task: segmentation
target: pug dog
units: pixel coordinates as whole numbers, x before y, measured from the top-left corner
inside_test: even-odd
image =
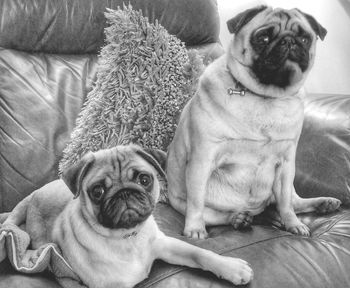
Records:
[[[169,148],[167,169],[169,202],[174,208],[186,216],[184,235],[193,238],[207,238],[206,226],[213,225],[232,224],[235,229],[249,227],[255,215],[262,213],[267,206],[274,203],[286,229],[292,233],[306,236],[310,234],[309,228],[297,218],[296,213],[315,211],[319,213],[333,212],[340,206],[341,202],[334,198],[323,197],[307,199],[300,198],[294,188],[296,148],[302,128],[304,112],[302,86],[314,62],[317,38],[324,39],[327,32],[313,17],[296,9],[289,10],[260,6],[242,12],[227,22],[229,31],[234,34],[227,53],[210,64],[201,76],[197,92],[184,108],[173,140]]]
[[[246,284],[253,278],[253,272],[248,263],[242,259],[221,256],[215,253],[167,236],[161,232],[151,214],[159,196],[160,186],[157,175],[166,176],[160,163],[165,163],[166,153],[155,150],[145,150],[135,145],[127,145],[89,153],[62,174],[62,180],[56,180],[35,191],[16,206],[5,222],[19,225],[26,220],[28,232],[31,238],[32,249],[37,249],[43,244],[50,242],[58,243],[64,258],[86,286],[91,288],[118,287],[132,287],[148,276],[154,259],[161,259],[169,263],[183,265],[207,270],[237,285]]]

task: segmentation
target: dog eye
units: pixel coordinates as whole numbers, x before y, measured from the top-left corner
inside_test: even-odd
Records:
[[[138,183],[143,186],[146,187],[147,187],[151,184],[152,180],[151,176],[147,174],[141,173],[140,173],[138,177]]]
[[[259,41],[265,44],[268,44],[270,41],[270,37],[268,35],[264,34],[265,35],[261,35],[259,38]]]
[[[309,40],[307,37],[302,37],[301,40],[302,43],[307,44],[308,44]]]
[[[105,191],[104,186],[100,184],[96,184],[91,190],[89,194],[91,199],[96,203],[97,203],[101,200],[103,195]]]

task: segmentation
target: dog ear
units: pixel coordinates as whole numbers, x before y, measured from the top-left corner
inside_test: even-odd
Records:
[[[296,10],[302,14],[306,19],[310,25],[311,27],[319,38],[323,41],[327,33],[327,31],[313,16],[303,12],[300,10],[296,8]]]
[[[87,172],[92,165],[95,160],[95,158],[92,152],[90,152],[84,156],[76,163],[64,170],[62,174],[62,178],[65,183],[74,195],[74,199],[78,197],[79,197],[81,191],[82,181]]]
[[[231,19],[227,21],[227,26],[230,33],[232,33],[237,34],[241,29],[244,26],[253,18],[259,13],[266,9],[268,7],[264,5],[263,5],[248,9],[243,12],[240,13]]]
[[[167,155],[164,151],[157,149],[143,148],[145,149],[140,148],[135,151],[139,155],[148,162],[156,169],[158,173],[166,179],[166,175],[165,171]]]

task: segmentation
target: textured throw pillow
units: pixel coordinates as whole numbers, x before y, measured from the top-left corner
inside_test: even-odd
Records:
[[[147,18],[143,17],[141,11],[134,11],[131,6],[124,6],[123,9],[109,10],[105,14],[109,26],[105,30],[105,45],[99,54],[97,78],[94,88],[89,94],[80,114],[77,119],[76,126],[72,133],[70,142],[64,151],[60,166],[60,173],[67,167],[74,163],[85,153],[124,144],[135,143],[148,148],[158,148],[165,152],[173,137],[179,116],[184,106],[194,93],[198,78],[203,68],[203,62],[196,51],[188,52],[182,42],[174,36],[168,34],[166,30],[157,23],[150,24]]]

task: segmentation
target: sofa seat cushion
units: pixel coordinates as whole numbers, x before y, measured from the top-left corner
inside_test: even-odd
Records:
[[[309,225],[312,235],[308,237],[297,236],[269,225],[253,225],[251,230],[239,231],[235,230],[230,226],[218,226],[209,228],[209,238],[205,240],[191,240],[181,235],[184,227],[184,217],[166,204],[158,203],[155,212],[155,218],[161,230],[168,235],[183,240],[226,256],[242,258],[250,263],[254,271],[254,279],[248,287],[253,288],[295,288],[304,287],[313,288],[326,287],[339,288],[350,287],[350,237],[350,209],[346,208],[332,214],[321,216],[310,213],[302,215],[300,220]],[[197,287],[205,288],[232,287],[229,282],[219,279],[210,273],[186,267],[173,265],[157,260],[154,264],[149,277],[136,287],[170,287],[174,288]],[[43,280],[38,282],[39,278],[14,272],[6,260],[0,266],[0,283],[11,283],[12,287],[20,287],[20,284],[26,283],[26,287],[56,287],[49,273],[37,275]]]
[[[332,214],[321,216],[310,213],[300,216],[301,220],[309,226],[312,233],[311,237],[301,237],[268,225],[253,225],[251,230],[241,231],[234,230],[231,226],[222,226],[212,227],[208,230],[210,239],[202,240],[190,240],[181,235],[184,225],[184,217],[165,204],[159,204],[155,213],[157,222],[162,230],[168,235],[190,242],[203,248],[209,249],[223,255],[242,258],[250,263],[254,271],[254,280],[248,287],[253,288],[324,287],[341,288],[350,286],[350,237],[350,209],[344,209]],[[174,266],[157,260],[148,279],[137,287],[202,287],[233,287],[230,283],[204,272],[185,267]]]

